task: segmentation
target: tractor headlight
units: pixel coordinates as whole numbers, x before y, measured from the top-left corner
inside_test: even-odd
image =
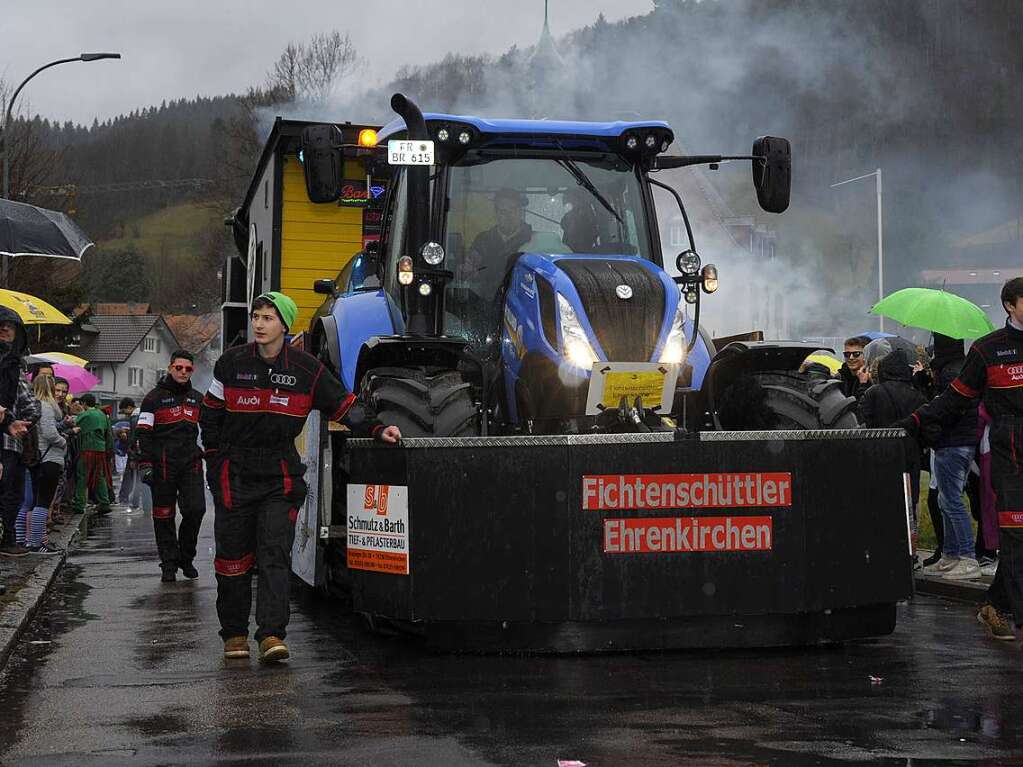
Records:
[[[681,303],[677,308],[670,331],[658,362],[668,364],[680,364],[685,361],[686,351],[686,342],[684,326],[684,313]]]
[[[425,244],[421,250],[421,254],[426,263],[432,266],[438,266],[444,259],[445,255],[443,247],[436,242],[430,241]]]
[[[442,142],[447,142],[450,136],[449,132],[447,128],[440,128],[437,132],[437,139]]]
[[[558,293],[557,299],[559,319],[562,335],[563,352],[571,364],[589,371],[598,359],[574,310],[569,302],[562,294]]]
[[[413,271],[413,263],[411,258],[407,256],[403,256],[398,260],[397,267],[397,272],[398,280],[401,285],[407,286],[412,284],[414,276]]]
[[[701,270],[702,285],[703,291],[709,294],[714,293],[718,288],[719,284],[718,275],[718,271],[713,264],[708,264]]]
[[[676,260],[676,266],[681,274],[695,274],[700,270],[701,264],[701,260],[698,254],[692,250],[686,250],[679,254]]]

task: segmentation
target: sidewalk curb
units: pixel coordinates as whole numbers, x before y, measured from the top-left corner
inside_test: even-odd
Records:
[[[55,535],[51,535],[51,542],[66,549],[60,556],[47,557],[29,577],[10,604],[0,615],[0,671],[2,671],[23,633],[30,623],[61,569],[64,565],[71,547],[87,536],[90,518],[89,514],[81,514],[76,523]]]
[[[933,577],[916,575],[914,579],[916,593],[930,595],[952,600],[978,604],[982,603],[988,588],[988,584],[980,581],[966,582],[950,581]]]

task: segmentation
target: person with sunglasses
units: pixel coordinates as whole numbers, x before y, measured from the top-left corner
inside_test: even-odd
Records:
[[[136,427],[139,456],[138,471],[140,480],[151,488],[153,500],[153,518],[163,582],[174,582],[179,568],[186,579],[197,579],[198,573],[193,563],[197,539],[206,508],[201,451],[198,442],[202,395],[190,385],[195,360],[188,351],[177,350],[172,353],[167,374],[143,399]],[[182,521],[176,530],[176,507],[180,509]]]
[[[864,349],[871,340],[865,336],[855,336],[845,340],[843,355],[845,360],[838,372],[844,396],[851,396],[859,400],[870,385],[869,373],[864,361]]]

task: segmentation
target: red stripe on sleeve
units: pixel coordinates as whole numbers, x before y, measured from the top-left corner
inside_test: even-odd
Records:
[[[972,398],[976,397],[978,395],[978,391],[968,386],[957,377],[951,384],[951,386],[956,392],[965,397]]]
[[[350,392],[345,398],[336,412],[331,416],[329,420],[334,421],[340,421],[351,408],[356,400],[356,396]]]

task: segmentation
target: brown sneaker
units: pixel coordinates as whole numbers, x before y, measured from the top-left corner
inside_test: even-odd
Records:
[[[268,636],[261,641],[259,647],[259,660],[264,663],[270,663],[285,660],[290,657],[290,653],[285,643],[276,637]]]
[[[232,659],[243,658],[250,658],[250,652],[247,637],[241,636],[227,638],[224,643],[224,657]]]
[[[992,638],[998,640],[1011,641],[1015,639],[1015,633],[1006,616],[991,605],[983,605],[977,613],[977,621],[987,628]]]
[[[30,551],[27,547],[16,544],[11,544],[0,547],[0,555],[11,557],[22,557],[27,555]]]

